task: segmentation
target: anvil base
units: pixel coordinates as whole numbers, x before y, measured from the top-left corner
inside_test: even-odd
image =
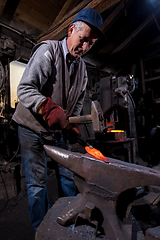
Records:
[[[55,240],[62,239],[67,240],[65,239],[74,240],[95,240],[95,228],[86,224],[87,225],[80,225],[75,227],[74,224],[73,224],[69,226],[65,227],[57,223],[57,218],[65,207],[75,198],[73,197],[65,197],[57,200],[57,201],[48,212],[44,218],[44,219],[38,228],[36,233],[35,240]],[[104,235],[99,235],[101,236],[97,236],[96,240],[102,239],[105,240],[110,240]]]
[[[57,200],[57,201],[48,212],[44,218],[44,219],[37,230],[35,238],[35,240],[55,240],[59,239],[82,240],[103,240],[109,240],[106,235],[99,233],[99,234],[95,239],[95,228],[85,223],[85,225],[80,225],[76,226],[73,224],[69,226],[63,226],[58,223],[57,222],[57,218],[67,205],[74,200],[75,197],[64,197],[66,198],[61,198]],[[132,235],[132,240],[144,240],[144,236],[137,225],[137,221],[136,223],[134,218],[133,223],[133,227],[134,231]]]

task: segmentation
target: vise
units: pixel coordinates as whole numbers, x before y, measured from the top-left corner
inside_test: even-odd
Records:
[[[53,159],[60,164],[74,172],[74,177],[76,185],[80,193],[74,198],[60,214],[57,219],[57,221],[60,225],[67,226],[74,223],[77,224],[81,218],[86,220],[95,225],[96,231],[98,230],[103,231],[109,240],[131,240],[132,231],[131,226],[132,226],[131,215],[127,214],[127,208],[124,210],[125,214],[119,215],[118,208],[121,208],[119,199],[122,194],[138,187],[153,185],[160,185],[160,171],[146,167],[117,160],[110,158],[108,163],[102,161],[94,158],[89,155],[76,152],[72,152],[60,148],[47,145],[43,145],[47,154]]]

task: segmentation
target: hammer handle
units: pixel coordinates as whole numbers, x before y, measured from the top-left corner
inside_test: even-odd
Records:
[[[82,116],[77,116],[69,117],[69,119],[68,119],[70,123],[91,123],[92,121],[92,116],[90,115],[86,115]]]

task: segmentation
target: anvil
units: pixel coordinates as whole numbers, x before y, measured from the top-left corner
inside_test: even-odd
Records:
[[[62,212],[57,219],[58,224],[65,226],[75,223],[82,217],[94,224],[95,223],[97,229],[99,228],[103,229],[106,236],[111,240],[131,240],[131,227],[130,229],[131,221],[126,218],[120,219],[117,213],[117,206],[120,195],[126,191],[138,187],[153,185],[160,185],[160,171],[151,169],[151,168],[125,162],[110,158],[108,163],[95,159],[89,155],[83,154],[76,152],[71,152],[54,146],[44,145],[44,148],[47,154],[54,160],[68,169],[74,172],[74,177],[76,185],[80,193],[73,200]]]

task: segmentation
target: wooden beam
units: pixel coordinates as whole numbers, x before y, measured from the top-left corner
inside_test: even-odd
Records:
[[[33,16],[27,14],[29,13],[24,12],[20,9],[17,8],[15,15],[15,17],[16,17],[21,20],[31,25],[32,26],[36,27],[36,28],[41,30],[43,31],[47,29],[48,27],[49,26],[45,23],[38,20],[40,19],[38,19]]]
[[[7,1],[8,0],[1,0],[0,3],[0,17],[2,15],[5,5]]]
[[[131,2],[135,1],[133,0],[122,0],[118,5],[109,16],[104,22],[102,26],[102,29],[100,29],[104,32],[108,32],[107,31],[119,17],[121,15],[125,8],[127,8],[130,3],[131,5]]]
[[[54,4],[52,2],[52,7],[46,3],[45,6],[40,3],[40,2],[33,0],[21,0],[18,6],[18,7],[22,6],[20,7],[24,6],[24,12],[26,8],[27,10],[27,7],[30,7],[30,9],[34,9],[35,10],[39,13],[53,22],[54,21],[56,17],[58,12],[60,11],[60,7],[58,7]]]
[[[134,0],[122,0],[112,12],[104,22],[101,29],[102,31],[102,32],[106,33],[117,20],[122,14],[125,9],[127,10],[127,9]],[[105,52],[104,51],[105,48],[104,48],[100,50],[99,51],[100,54]],[[107,49],[108,51],[108,47],[107,45]]]
[[[110,8],[122,0],[116,1],[118,0],[109,0],[107,1],[103,1],[98,4],[94,7],[95,10],[101,14],[102,13],[106,10]]]
[[[105,2],[105,8],[98,9],[100,10],[98,11],[102,12],[106,10],[108,8],[112,6],[116,3],[120,1],[121,0],[84,0],[72,10],[61,19],[56,25],[54,24],[46,31],[41,35],[39,37],[36,42],[40,42],[44,40],[51,39],[57,39],[57,40],[62,38],[67,35],[67,30],[69,25],[72,21],[76,15],[79,11],[88,7],[90,7],[94,9],[97,7],[97,8],[101,6],[102,2]],[[104,5],[102,6],[104,7]]]
[[[125,49],[137,36],[140,33],[148,27],[153,21],[153,17],[151,16],[149,16],[136,30],[131,33],[129,37],[125,39],[126,40],[122,42],[111,54],[113,54]]]
[[[21,1],[17,8],[15,14],[16,17],[26,22],[35,27],[36,27],[41,30],[45,30],[52,24],[52,20],[51,20],[47,17],[41,12],[37,11],[37,9],[29,5],[22,2]]]
[[[81,10],[89,3],[93,0],[85,0],[82,2],[68,13],[59,21],[55,23],[52,24],[50,28],[47,28],[49,29],[45,31],[37,38],[37,42],[38,42],[49,39],[53,39],[52,36],[50,36],[54,30],[58,28],[60,26],[62,26],[63,22],[64,24],[66,20],[76,14]]]
[[[131,33],[133,34],[129,34],[131,35],[127,37],[129,38],[124,39],[126,40],[122,42],[111,54],[113,54],[125,49],[139,34],[140,33],[145,30],[149,25],[150,27],[150,23],[151,25],[155,19],[155,16],[160,14],[160,7],[155,11],[154,15],[152,14],[134,31]]]
[[[11,21],[13,17],[15,12],[20,0],[13,0],[15,1],[11,0],[7,0],[4,7],[3,12],[1,16],[2,19],[5,20],[6,23],[9,24],[10,24]]]
[[[55,20],[54,23],[56,23],[56,21],[61,20],[59,19],[63,18],[63,16],[76,6],[78,4],[79,0],[67,0],[60,11]]]
[[[58,14],[62,7],[61,4],[65,4],[64,3],[65,0],[62,1],[58,0],[58,4],[57,1],[53,0],[45,0],[47,1],[41,0],[33,0],[31,1],[35,1],[39,4],[45,9],[47,9],[54,12],[54,14],[57,10],[57,14],[56,15]],[[26,0],[24,1],[28,2]]]
[[[57,6],[59,6],[60,7],[60,10],[63,6],[66,1],[66,0],[50,0],[55,3],[54,4],[57,4]],[[44,0],[42,0],[44,2]],[[37,0],[36,0],[37,1]],[[39,1],[39,0],[38,1]]]

